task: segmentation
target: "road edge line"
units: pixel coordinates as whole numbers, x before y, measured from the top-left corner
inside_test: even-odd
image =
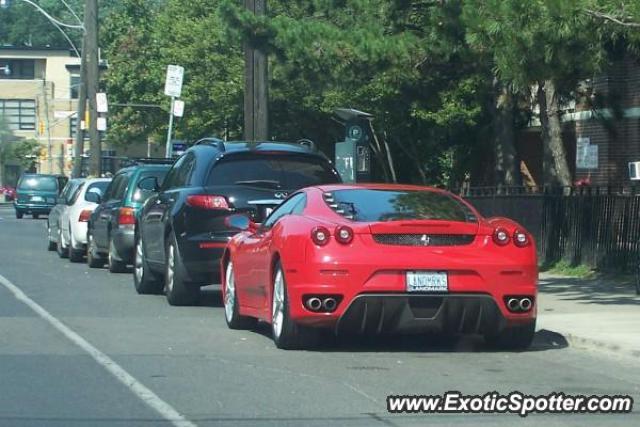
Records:
[[[0,283],[19,301],[23,303],[71,341],[87,353],[101,366],[105,369],[147,405],[176,427],[198,427],[195,423],[191,422],[170,405],[130,374],[113,360],[51,314],[28,296],[17,286],[0,274]]]

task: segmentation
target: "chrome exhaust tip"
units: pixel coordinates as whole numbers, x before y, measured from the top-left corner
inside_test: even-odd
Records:
[[[520,307],[520,302],[515,298],[510,298],[507,302],[507,307],[508,307],[510,311],[514,312],[518,310]]]
[[[313,311],[319,311],[322,306],[322,302],[319,298],[315,297],[312,297],[307,300],[306,304],[307,308]]]
[[[336,308],[337,304],[336,299],[334,298],[325,298],[323,302],[323,308],[327,311],[332,311]]]
[[[519,303],[519,308],[523,311],[527,311],[531,309],[532,305],[532,300],[529,298],[522,298]]]

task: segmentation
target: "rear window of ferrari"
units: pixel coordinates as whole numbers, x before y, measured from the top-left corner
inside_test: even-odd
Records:
[[[403,220],[441,220],[467,222],[477,222],[477,218],[471,209],[463,203],[445,193],[430,191],[402,191],[367,189],[350,189],[348,190],[338,190],[325,194],[325,201],[337,212],[352,220],[360,222],[379,222]]]

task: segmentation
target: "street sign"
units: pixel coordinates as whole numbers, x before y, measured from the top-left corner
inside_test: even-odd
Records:
[[[107,129],[107,119],[104,117],[98,117],[97,120],[97,127],[98,131],[106,131]]]
[[[186,151],[188,147],[187,144],[182,141],[176,140],[175,139],[172,143],[172,155],[175,157],[181,156]]]
[[[577,138],[576,147],[576,169],[598,169],[598,145],[590,143],[590,138]]]
[[[180,100],[176,100],[174,103],[173,115],[176,117],[183,117],[184,113],[185,104],[184,101]]]
[[[97,112],[100,113],[107,113],[108,111],[108,107],[107,94],[105,93],[96,93],[97,108]]]
[[[180,97],[183,83],[184,69],[182,66],[174,65],[168,65],[167,70],[165,85],[164,91],[165,95],[172,97]]]

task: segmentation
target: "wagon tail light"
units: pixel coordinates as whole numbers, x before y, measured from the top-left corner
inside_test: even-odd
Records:
[[[224,196],[212,195],[189,195],[186,201],[187,205],[191,207],[209,210],[229,210],[230,208],[226,199]]]
[[[129,207],[122,207],[119,209],[118,222],[120,228],[133,228],[135,225],[135,212],[133,208]]]
[[[513,240],[515,245],[519,247],[525,247],[529,245],[530,244],[530,240],[528,235],[524,232],[520,230],[515,230],[513,236]]]
[[[81,222],[88,222],[92,213],[92,211],[90,210],[84,210],[80,213],[78,221]]]
[[[314,243],[319,246],[324,246],[328,244],[330,239],[330,232],[327,228],[323,227],[315,227],[311,233],[311,237]]]

